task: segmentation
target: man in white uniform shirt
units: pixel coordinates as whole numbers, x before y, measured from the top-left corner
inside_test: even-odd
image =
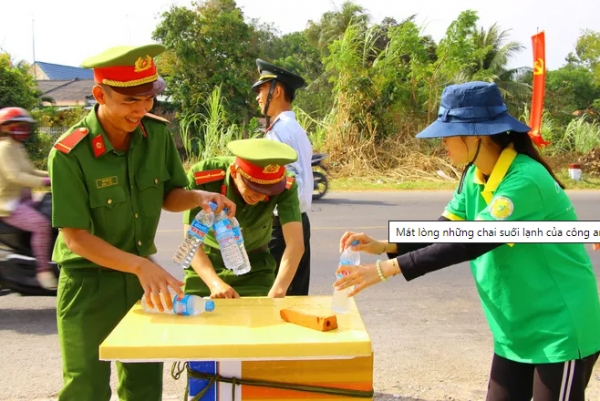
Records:
[[[285,167],[294,174],[298,185],[299,201],[303,227],[305,252],[299,264],[293,280],[286,295],[308,295],[310,278],[310,222],[307,214],[311,207],[313,190],[314,185],[311,165],[312,155],[312,146],[305,131],[299,124],[291,107],[297,89],[301,88],[305,83],[304,79],[298,75],[260,59],[256,59],[256,63],[260,74],[259,80],[252,86],[252,90],[258,94],[256,98],[262,113],[267,119],[267,129],[266,138],[284,143],[294,148],[298,155],[298,160]],[[273,225],[272,237],[269,248],[277,263],[276,275],[286,246],[282,228],[277,217],[276,209]]]

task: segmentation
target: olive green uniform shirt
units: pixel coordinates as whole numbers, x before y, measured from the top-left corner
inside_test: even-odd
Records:
[[[225,268],[213,229],[206,235],[203,248],[211,261],[215,270],[221,279],[231,286],[242,296],[253,296],[266,295],[274,282],[275,262],[268,249],[268,244],[271,238],[273,219],[273,211],[277,206],[281,225],[294,221],[301,222],[301,217],[297,185],[295,181],[279,195],[273,196],[255,205],[247,205],[237,190],[230,174],[230,167],[236,158],[229,156],[212,158],[198,163],[192,167],[188,174],[189,189],[223,193],[221,186],[225,185],[224,195],[236,204],[236,217],[240,225],[245,247],[248,253],[252,268],[250,272],[241,276],[237,276]],[[191,267],[186,270],[186,292],[206,296],[211,293],[208,288]],[[211,170],[224,171],[223,178],[214,181],[196,185],[195,174],[201,172]],[[197,208],[192,210],[184,212],[184,223],[190,225],[201,208]]]
[[[554,363],[586,357],[600,350],[600,304],[596,277],[589,257],[582,243],[518,243],[503,245],[471,261],[471,267],[484,312],[492,332],[496,354],[514,361],[528,363]],[[577,221],[577,216],[567,195],[542,165],[526,155],[520,154],[509,148],[503,151],[488,180],[473,166],[466,174],[462,193],[456,193],[443,214],[451,220],[561,221]]]
[[[53,198],[52,222],[54,227],[61,228],[65,227],[83,229],[123,251],[145,257],[154,254],[157,250],[154,242],[164,198],[174,188],[183,188],[188,185],[186,174],[166,123],[147,116],[141,120],[144,130],[138,127],[131,135],[130,147],[126,153],[113,149],[96,116],[97,105],[87,116],[59,139],[59,143],[75,130],[85,126],[90,132],[66,154],[53,148],[49,155],[49,172],[51,179]],[[98,266],[69,250],[61,233],[56,242],[52,259],[61,266],[73,268]]]

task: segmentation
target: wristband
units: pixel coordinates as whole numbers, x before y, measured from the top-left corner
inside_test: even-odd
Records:
[[[381,281],[387,281],[387,279],[383,274],[381,268],[381,260],[377,260],[376,265],[377,272]]]

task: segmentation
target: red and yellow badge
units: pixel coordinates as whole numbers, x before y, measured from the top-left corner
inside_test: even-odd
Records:
[[[152,67],[153,60],[151,56],[147,55],[146,57],[140,57],[135,61],[134,68],[134,72],[138,73],[149,69]]]
[[[93,150],[95,157],[98,157],[105,153],[106,150],[104,142],[102,135],[99,135],[92,139],[92,142]]]
[[[280,165],[275,164],[273,165],[272,164],[265,166],[263,169],[263,173],[268,174],[275,174],[279,172],[281,167]]]
[[[497,220],[504,220],[511,216],[513,212],[514,208],[513,202],[509,198],[502,196],[498,196],[494,198],[489,206],[489,210],[490,216]]]

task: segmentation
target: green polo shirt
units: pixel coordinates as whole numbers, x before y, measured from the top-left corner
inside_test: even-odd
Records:
[[[58,140],[67,143],[70,133],[82,127],[88,128],[89,133],[67,153],[52,149],[48,159],[53,199],[52,222],[54,227],[61,228],[66,227],[84,229],[123,251],[146,257],[157,252],[154,241],[165,196],[174,188],[184,188],[189,183],[171,135],[165,122],[147,116],[142,119],[144,130],[137,128],[131,135],[130,146],[127,152],[115,151],[96,117],[97,105],[84,119]],[[63,236],[59,234],[53,253],[53,260],[64,267],[77,268],[98,266],[70,251],[66,245]]]
[[[296,181],[287,189],[280,194],[271,197],[254,205],[247,205],[237,190],[230,174],[230,167],[236,158],[229,156],[222,156],[209,159],[198,163],[191,168],[188,174],[189,189],[221,193],[236,204],[236,217],[240,225],[244,240],[245,248],[248,252],[252,270],[244,275],[237,276],[225,268],[213,230],[210,230],[205,239],[205,252],[211,261],[216,272],[223,281],[230,285],[242,296],[266,296],[274,281],[275,261],[268,249],[268,245],[271,239],[272,225],[274,216],[273,211],[277,206],[280,221],[282,225],[291,222],[302,222],[298,194],[298,187]],[[210,294],[208,287],[197,275],[190,266],[185,272],[185,292],[205,296]],[[209,171],[216,175],[223,173],[223,178],[214,181],[196,185],[195,174]],[[200,208],[184,212],[183,222],[190,225]]]
[[[597,284],[590,259],[583,244],[505,244],[471,261],[471,267],[484,312],[493,334],[495,351],[498,355],[514,361],[529,363],[553,363],[585,357],[600,350],[600,307]],[[569,198],[542,165],[525,155],[516,153],[513,149],[505,149],[487,181],[473,165],[467,173],[462,194],[455,194],[443,215],[453,220],[576,221],[577,217]]]

